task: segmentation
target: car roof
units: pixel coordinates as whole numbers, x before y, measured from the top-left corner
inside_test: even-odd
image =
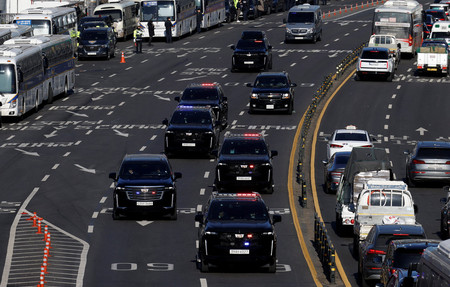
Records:
[[[230,133],[225,135],[224,138],[225,139],[249,139],[260,140],[264,140],[264,136],[262,134],[253,132],[249,132],[251,133]]]
[[[226,200],[230,200],[234,201],[236,200],[255,201],[259,201],[264,202],[259,192],[245,192],[229,193],[225,193],[213,192],[211,196],[211,200],[222,200],[220,201]]]
[[[393,247],[398,248],[406,248],[404,249],[411,248],[426,248],[430,246],[436,246],[441,242],[443,242],[441,240],[433,239],[398,239],[396,240],[392,240],[390,244],[395,246]]]
[[[257,77],[264,76],[264,77],[271,76],[287,76],[288,74],[287,72],[283,71],[279,72],[262,72],[257,75]]]
[[[450,148],[450,142],[434,141],[421,141],[417,143],[417,145],[420,149],[422,147],[433,148]]]
[[[196,111],[209,112],[213,109],[211,107],[207,106],[200,106],[182,105],[178,105],[175,110],[176,111]]]
[[[215,89],[220,87],[221,85],[218,83],[189,83],[185,89],[191,88],[208,89]]]
[[[357,133],[362,134],[367,134],[369,133],[365,130],[357,129],[339,129],[335,130],[336,135],[338,133],[355,134]]]
[[[401,233],[405,233],[415,235],[423,234],[425,233],[423,228],[422,225],[418,224],[414,225],[400,224],[377,224],[373,227],[377,229],[379,234],[388,234]]]
[[[96,31],[94,30],[101,31],[107,31],[111,29],[111,27],[88,27],[84,29],[83,29],[81,33],[83,33],[85,31]]]
[[[124,157],[123,161],[144,161],[142,160],[149,161],[167,161],[167,159],[166,155],[162,154],[126,154]]]
[[[364,46],[363,51],[384,51],[388,52],[389,50],[388,48],[384,47],[365,47]]]

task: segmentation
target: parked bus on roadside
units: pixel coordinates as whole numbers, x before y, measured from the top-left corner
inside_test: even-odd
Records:
[[[94,15],[108,16],[109,15],[113,18],[114,22],[113,26],[117,37],[119,39],[125,40],[128,36],[131,36],[138,25],[138,16],[135,2],[129,1],[125,1],[123,2],[117,2],[102,4],[97,6],[94,10]]]
[[[196,8],[199,9],[202,14],[202,18],[201,29],[208,29],[211,27],[218,25],[223,22],[224,22],[226,17],[225,12],[225,0],[195,0]]]
[[[160,38],[165,37],[165,28],[164,23],[169,16],[173,24],[172,31],[172,36],[178,38],[184,35],[189,34],[196,30],[197,21],[196,18],[196,0],[155,0],[151,1],[147,0],[134,0],[139,6],[139,14],[140,24],[145,27],[143,37],[148,39],[148,32],[147,23],[150,19],[153,20],[155,33],[154,37],[158,37]],[[218,0],[210,0],[214,2]],[[222,15],[225,15],[224,11]],[[220,19],[224,19],[224,17]]]
[[[44,79],[41,99],[40,104],[44,101],[47,103],[52,103],[55,96],[62,94],[67,95],[69,91],[74,89],[75,81],[75,59],[74,52],[72,48],[72,44],[71,37],[67,35],[41,35],[28,38],[14,38],[5,42],[4,45],[14,45],[18,47],[30,45],[39,47],[42,51],[44,75]]]
[[[10,29],[0,29],[0,45],[4,43],[6,41],[12,38],[12,33]]]
[[[393,35],[401,45],[401,54],[407,53],[405,54],[415,55],[417,48],[421,46],[423,35],[423,17],[422,19],[423,8],[421,4],[413,0],[389,0],[382,6],[375,9],[374,13],[372,30],[372,34],[382,34]]]
[[[14,24],[0,24],[0,31],[4,31],[9,30],[11,31],[11,38],[22,37],[22,36],[26,37],[30,37],[34,35],[33,30],[34,29],[29,26],[20,25]]]

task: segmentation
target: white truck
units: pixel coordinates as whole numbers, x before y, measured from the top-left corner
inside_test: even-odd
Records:
[[[378,224],[416,224],[416,219],[415,215],[417,208],[414,203],[411,193],[409,192],[407,184],[402,181],[389,181],[369,180],[364,186],[364,188],[358,197],[355,210],[355,222],[353,230],[354,240],[354,247],[358,248],[360,242],[366,238],[373,225]]]
[[[417,51],[417,72],[418,74],[426,72],[441,74],[447,77],[448,73],[448,65],[449,59],[448,50],[444,47],[436,45],[437,46],[430,46],[423,47],[419,47]]]
[[[353,228],[355,217],[355,208],[359,193],[363,190],[364,184],[371,180],[383,180],[388,181],[392,179],[392,167],[385,150],[380,148],[372,148],[354,147],[352,151],[344,172],[341,178],[337,189],[335,210],[336,216],[336,230],[337,234],[343,234]]]
[[[382,35],[376,34],[371,36],[368,43],[368,47],[381,47],[388,48],[391,55],[394,57],[395,61],[394,60],[396,68],[397,67],[400,61],[401,55],[401,44],[397,42],[396,37],[392,35]]]

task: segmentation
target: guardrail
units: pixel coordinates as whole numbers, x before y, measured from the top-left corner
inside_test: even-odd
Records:
[[[330,283],[335,283],[335,273],[336,269],[335,258],[335,249],[326,230],[324,222],[323,223],[315,212],[314,237],[314,245],[318,254],[319,258],[324,266],[325,272],[327,276]]]

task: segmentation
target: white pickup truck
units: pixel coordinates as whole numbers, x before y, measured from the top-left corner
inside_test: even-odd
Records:
[[[449,58],[448,51],[445,47],[437,46],[433,46],[429,46],[423,47],[418,48],[417,53],[417,73],[430,72],[435,73],[442,74],[446,76],[448,75],[448,66]]]
[[[409,192],[407,184],[402,181],[375,181],[371,180],[366,183],[363,190],[359,195],[355,210],[354,239],[354,247],[359,248],[359,242],[364,240],[374,224],[416,224],[416,216],[415,218],[416,208],[411,193]]]
[[[368,43],[368,47],[381,47],[388,48],[390,53],[394,57],[395,61],[394,60],[396,67],[397,67],[400,61],[401,55],[401,44],[397,42],[396,37],[392,35],[377,35],[377,34],[371,36]]]
[[[395,72],[396,66],[395,60],[394,56],[390,52],[388,48],[382,47],[364,47],[358,60],[356,66],[356,81],[368,77],[373,77],[378,76],[384,78],[390,82],[393,80]]]

